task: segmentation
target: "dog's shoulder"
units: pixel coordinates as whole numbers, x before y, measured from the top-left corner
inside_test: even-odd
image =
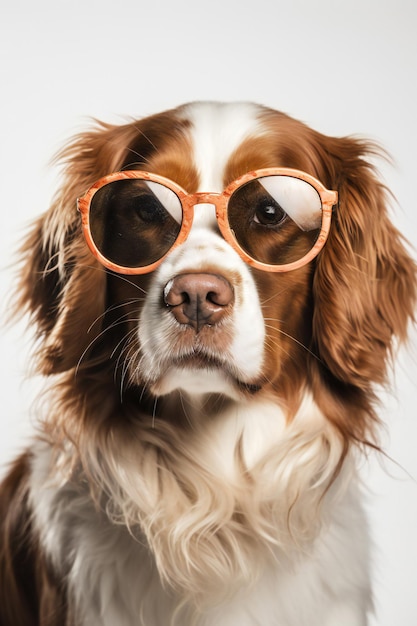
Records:
[[[0,626],[36,626],[40,625],[55,626],[71,625],[67,618],[65,591],[55,580],[52,566],[46,560],[34,527],[29,499],[31,467],[31,455],[27,451],[15,461],[0,486]]]

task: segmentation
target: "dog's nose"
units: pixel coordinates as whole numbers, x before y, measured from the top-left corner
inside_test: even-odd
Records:
[[[198,332],[205,326],[211,326],[220,322],[233,305],[234,295],[233,289],[228,280],[219,275],[207,273],[184,273],[175,277],[168,282],[164,289],[164,302],[170,309],[176,320],[181,324],[192,326]]]

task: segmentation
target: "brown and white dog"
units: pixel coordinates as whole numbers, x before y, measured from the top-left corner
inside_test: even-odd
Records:
[[[387,217],[386,192],[369,161],[376,149],[360,139],[328,137],[281,113],[253,104],[195,103],[122,126],[101,125],[77,137],[63,154],[67,167],[63,184],[50,210],[40,218],[26,244],[18,308],[29,312],[38,330],[37,367],[51,381],[43,400],[41,435],[11,469],[1,488],[0,539],[0,625],[14,626],[365,626],[372,604],[368,566],[368,537],[354,461],[360,451],[377,445],[374,385],[384,382],[394,339],[403,340],[415,305],[416,271],[399,234]],[[246,202],[222,191],[245,175],[259,183],[253,172],[289,167],[288,173],[336,201],[326,244],[322,237],[312,260],[284,271],[264,268],[261,263],[287,265],[316,245],[275,203],[256,208],[261,186],[245,187]],[[106,192],[94,206],[86,191],[104,176],[123,171],[147,172],[179,205],[162,213],[162,194],[155,193],[149,205],[140,196],[158,184],[139,181],[134,199],[141,207],[126,227],[131,192]],[[181,224],[181,202],[192,217]]]

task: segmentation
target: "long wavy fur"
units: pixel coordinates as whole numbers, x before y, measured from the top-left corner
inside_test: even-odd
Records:
[[[129,325],[135,322],[148,283],[136,284],[136,314],[133,304],[112,299],[124,279],[107,273],[93,260],[82,237],[75,201],[97,178],[135,162],[147,164],[150,158],[181,139],[187,126],[183,116],[171,112],[119,127],[102,124],[75,139],[63,154],[66,167],[63,183],[49,211],[39,219],[25,245],[18,301],[19,310],[28,311],[38,330],[38,369],[51,379],[43,436],[52,444],[54,452],[50,481],[54,484],[54,467],[58,464],[61,474],[89,491],[97,507],[115,523],[126,526],[137,541],[147,541],[164,584],[198,605],[225,592],[225,579],[237,587],[253,580],[266,560],[305,550],[326,521],[328,508],[341,494],[351,469],[344,461],[354,446],[377,445],[374,385],[385,381],[394,337],[404,340],[409,320],[413,318],[416,298],[416,269],[402,238],[388,218],[387,193],[368,161],[375,154],[374,146],[356,138],[328,138],[279,113],[264,108],[261,117],[271,132],[240,147],[240,159],[248,152],[248,164],[259,157],[258,168],[272,162],[298,168],[317,176],[330,189],[338,189],[339,200],[328,242],[315,263],[306,287],[305,308],[310,314],[296,342],[290,343],[288,365],[270,384],[268,395],[278,397],[282,410],[282,439],[249,467],[245,453],[248,435],[243,423],[230,444],[233,459],[226,485],[223,473],[200,452],[213,446],[213,432],[183,411],[167,420],[159,417],[170,398],[156,401],[142,385],[132,386],[124,372],[131,354],[141,355]],[[274,320],[272,321],[266,359],[275,359]],[[257,276],[261,288],[270,278]],[[333,488],[336,475],[342,480]]]

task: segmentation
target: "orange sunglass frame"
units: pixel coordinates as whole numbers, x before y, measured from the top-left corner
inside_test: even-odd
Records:
[[[312,176],[300,170],[288,168],[265,168],[248,172],[230,183],[222,193],[200,192],[189,194],[177,184],[169,179],[153,173],[139,170],[130,170],[115,172],[101,178],[92,185],[84,195],[77,200],[78,209],[81,214],[83,232],[87,243],[91,251],[103,266],[118,273],[135,275],[149,273],[155,270],[169,253],[186,241],[192,226],[194,215],[194,207],[199,204],[211,204],[215,206],[216,217],[220,231],[226,242],[230,244],[248,265],[260,270],[272,272],[286,272],[302,267],[316,257],[325,244],[329,233],[333,206],[337,204],[338,198],[338,191],[329,190],[318,180]],[[268,176],[286,176],[299,179],[308,183],[317,191],[321,199],[322,211],[322,220],[320,232],[314,246],[299,260],[283,265],[275,265],[263,263],[250,256],[238,243],[228,222],[227,211],[229,199],[238,188],[253,180]],[[155,182],[165,186],[175,193],[179,200],[182,208],[183,218],[178,236],[170,248],[160,259],[146,266],[136,267],[127,267],[116,264],[105,257],[96,246],[92,237],[90,227],[90,208],[93,197],[98,190],[112,182],[126,179],[136,179]]]

